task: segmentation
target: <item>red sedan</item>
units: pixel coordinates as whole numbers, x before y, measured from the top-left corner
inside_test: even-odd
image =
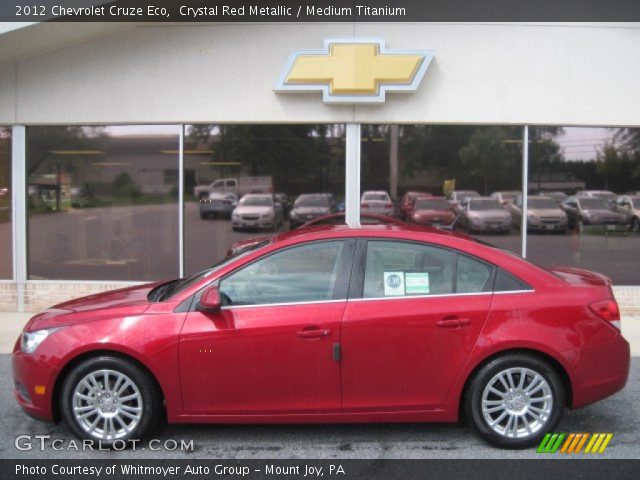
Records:
[[[544,434],[556,428],[565,408],[578,408],[613,394],[626,384],[630,359],[629,345],[620,333],[620,317],[609,279],[599,274],[572,268],[543,270],[516,256],[451,233],[422,228],[374,225],[353,229],[340,225],[297,230],[265,241],[194,276],[165,283],[132,287],[63,303],[31,318],[13,351],[14,396],[27,413],[50,421],[64,419],[77,436],[110,445],[144,436],[163,415],[172,423],[457,422],[462,415],[484,439],[499,447],[520,448],[536,445]]]
[[[438,227],[441,226],[451,226],[455,219],[455,215],[448,201],[443,197],[417,197],[408,212],[408,221],[412,222],[419,225],[432,226]]]

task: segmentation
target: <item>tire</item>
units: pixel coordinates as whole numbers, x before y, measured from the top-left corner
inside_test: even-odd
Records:
[[[100,356],[83,361],[74,367],[65,379],[62,387],[60,401],[62,416],[72,432],[80,439],[92,441],[100,446],[110,448],[115,444],[119,448],[134,439],[141,439],[154,428],[162,413],[161,406],[161,394],[148,374],[132,363],[121,358],[106,356]],[[124,401],[113,403],[113,392],[119,390]],[[106,372],[106,381],[111,387],[110,393],[104,388]],[[80,409],[81,413],[74,413],[74,407]]]
[[[638,217],[633,217],[630,224],[630,227],[633,232],[640,232],[640,219],[639,221]]]
[[[208,215],[204,213],[200,213],[200,218],[204,220],[208,218]]]
[[[558,373],[546,362],[529,354],[509,354],[491,360],[474,375],[466,391],[464,399],[464,410],[467,421],[480,437],[489,443],[500,448],[511,449],[521,449],[536,446],[547,432],[554,431],[562,416],[565,403],[565,391]],[[533,402],[525,395],[521,397],[518,392],[525,392],[530,384]],[[510,386],[509,373],[515,388],[513,394],[504,385]],[[520,374],[524,373],[524,387],[519,390]],[[489,390],[490,386],[506,395],[499,396]],[[483,405],[485,400],[488,404],[483,412]],[[497,421],[494,427],[488,422]],[[530,433],[526,427],[525,422],[529,425]],[[500,375],[506,383],[500,382]],[[515,433],[513,429],[514,421],[516,426]]]

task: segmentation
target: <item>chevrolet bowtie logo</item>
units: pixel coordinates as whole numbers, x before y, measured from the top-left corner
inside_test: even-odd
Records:
[[[324,102],[347,103],[374,103],[385,102],[385,91],[414,91],[420,83],[433,57],[433,51],[386,51],[383,39],[361,39],[326,39],[323,50],[296,50],[290,57],[275,88],[277,92],[300,91],[322,91]]]

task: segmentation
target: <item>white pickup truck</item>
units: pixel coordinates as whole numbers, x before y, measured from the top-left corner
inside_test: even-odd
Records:
[[[196,199],[208,198],[209,194],[215,192],[230,192],[235,194],[239,197],[248,193],[273,193],[273,181],[271,176],[243,176],[245,177],[219,179],[208,185],[194,187],[194,195]]]

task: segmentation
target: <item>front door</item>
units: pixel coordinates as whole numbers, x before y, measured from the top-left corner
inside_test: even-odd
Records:
[[[220,281],[219,289],[226,304],[219,312],[209,313],[194,311],[188,314],[180,339],[180,366],[184,410],[191,414],[249,414],[316,413],[340,410],[340,365],[333,357],[333,343],[340,343],[340,322],[344,312],[347,283],[351,267],[351,243],[337,240],[311,243],[279,250],[235,271]]]

